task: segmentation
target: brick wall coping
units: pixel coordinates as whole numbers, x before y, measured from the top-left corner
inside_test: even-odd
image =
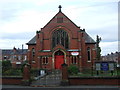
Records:
[[[21,76],[3,76],[2,79],[23,79],[23,77]],[[1,77],[0,76],[0,78],[1,78]]]
[[[101,77],[95,76],[85,77],[73,76],[69,76],[68,79],[78,79],[76,78],[83,79],[120,79],[120,77],[119,76],[113,77]]]

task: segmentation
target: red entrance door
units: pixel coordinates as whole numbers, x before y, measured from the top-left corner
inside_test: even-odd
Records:
[[[61,64],[65,63],[64,62],[64,55],[55,55],[55,69],[61,69]]]

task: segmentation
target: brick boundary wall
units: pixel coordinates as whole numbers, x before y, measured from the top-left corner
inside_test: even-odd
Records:
[[[120,77],[70,77],[68,79],[69,81],[69,85],[120,85]]]
[[[22,83],[22,79],[24,78],[20,77],[2,77],[2,84],[5,85],[20,85]],[[0,79],[1,79],[1,78],[0,77]],[[1,83],[0,82],[0,84],[1,84]]]

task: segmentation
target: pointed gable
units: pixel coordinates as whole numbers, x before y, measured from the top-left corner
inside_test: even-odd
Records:
[[[71,23],[75,26],[79,28],[76,24],[69,19],[64,13],[60,12],[59,12],[46,24],[43,28],[47,27],[50,23],[56,23],[60,24],[60,22],[62,26],[62,23],[67,23],[65,24]]]
[[[70,26],[75,28],[79,28],[76,24],[69,19],[64,13],[63,14],[60,8],[59,11],[46,25],[41,29],[50,28],[52,28],[56,26],[60,26],[58,25],[64,26],[68,28],[70,27]]]

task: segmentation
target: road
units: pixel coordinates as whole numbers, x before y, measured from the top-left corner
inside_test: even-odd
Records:
[[[27,86],[13,85],[3,85],[2,87],[3,89],[1,90],[25,90],[23,89],[28,90],[120,90],[120,87],[116,86],[99,86],[101,85],[97,86],[91,86],[87,85],[77,86],[66,86],[52,87],[37,87]]]

